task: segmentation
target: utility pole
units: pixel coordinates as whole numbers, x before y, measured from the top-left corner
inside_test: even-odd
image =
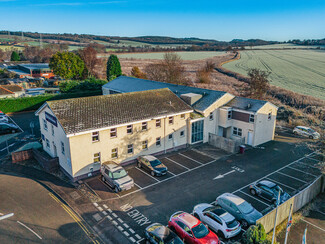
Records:
[[[24,39],[23,30],[22,33],[22,37],[21,35],[22,42]]]
[[[285,244],[287,243],[287,239],[290,228],[292,224],[292,219],[291,215],[292,215],[291,213],[292,205],[291,203],[289,213],[288,220],[286,228],[286,233],[284,243]]]
[[[276,210],[274,222],[273,234],[272,239],[272,243],[270,244],[273,244],[275,239],[275,235],[276,225],[277,217],[278,207],[280,202],[280,198],[281,192],[283,190],[279,189],[277,200],[276,205]]]
[[[40,46],[42,49],[42,36],[40,32]]]

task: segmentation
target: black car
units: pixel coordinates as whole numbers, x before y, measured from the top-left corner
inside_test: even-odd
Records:
[[[290,198],[290,195],[282,190],[278,185],[270,181],[266,180],[261,181],[254,184],[250,185],[250,194],[258,196],[264,199],[273,203],[276,203],[279,192],[280,191],[281,191],[280,196],[280,203],[284,202]]]
[[[18,127],[12,124],[2,123],[0,123],[0,134],[16,133],[20,131]]]
[[[162,225],[158,223],[154,223],[146,228],[145,231],[145,237],[147,241],[147,243],[158,244],[183,244],[183,241],[172,231],[169,228]]]
[[[155,157],[150,155],[145,155],[147,156],[139,156],[137,159],[138,162],[137,165],[140,168],[142,168],[150,172],[152,176],[159,176],[167,174],[167,167],[162,163]]]

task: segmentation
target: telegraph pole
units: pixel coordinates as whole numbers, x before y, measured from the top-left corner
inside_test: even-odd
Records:
[[[276,225],[277,217],[278,207],[280,202],[280,198],[281,192],[283,190],[279,189],[277,200],[276,205],[276,210],[274,222],[273,234],[272,239],[272,243],[270,244],[273,244],[275,239],[275,235]]]

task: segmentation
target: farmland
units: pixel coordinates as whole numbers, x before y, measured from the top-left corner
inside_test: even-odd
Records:
[[[285,44],[280,44],[264,45],[248,47],[249,46],[244,47],[248,50],[253,49],[309,49],[324,48],[324,46],[312,45],[306,46],[308,45],[299,45],[288,43],[283,43]]]
[[[269,78],[272,84],[301,94],[308,95],[325,100],[325,51],[309,50],[254,50],[250,51],[245,51],[241,52],[241,59],[225,64],[223,67],[232,71],[245,75],[247,75],[248,69],[255,68],[271,72]]]

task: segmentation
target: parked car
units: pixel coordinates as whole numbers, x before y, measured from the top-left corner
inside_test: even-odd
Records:
[[[216,201],[217,205],[221,206],[223,208],[233,215],[238,221],[240,221],[243,228],[247,228],[249,225],[253,225],[256,224],[256,220],[257,220],[263,216],[260,212],[255,209],[252,205],[243,199],[233,194],[229,193],[225,193],[217,197]]]
[[[15,125],[14,124],[0,123],[0,134],[16,133],[20,131],[20,129]]]
[[[137,165],[140,168],[142,168],[148,171],[149,171],[152,176],[161,176],[167,174],[167,167],[155,157],[150,155],[145,155],[147,156],[139,156],[137,159],[138,162]]]
[[[0,115],[5,115],[5,113],[4,112],[0,110]]]
[[[299,135],[303,136],[308,137],[311,139],[318,139],[320,138],[320,134],[312,129],[308,127],[304,126],[298,126],[294,128],[293,132],[295,135]]]
[[[0,123],[8,123],[8,117],[5,115],[0,115]]]
[[[190,214],[182,211],[180,211],[173,214],[170,218],[168,223],[168,227],[176,233],[185,243],[194,244],[220,244],[218,236],[210,230],[199,220]]]
[[[206,203],[202,203],[195,206],[193,210],[193,215],[200,220],[205,224],[207,224],[209,228],[217,233],[217,234],[222,233],[223,236],[228,239],[237,235],[241,232],[241,227],[239,222],[235,219],[236,218],[224,209],[219,206],[215,206]]]
[[[145,237],[147,241],[148,242],[154,244],[183,244],[183,241],[172,231],[169,228],[158,223],[154,223],[149,226],[145,229]]]
[[[128,175],[124,168],[123,168],[112,161],[108,161],[110,162],[106,162],[101,165],[100,171],[102,175],[102,181],[108,184],[115,192],[119,192],[124,190],[128,190],[132,188],[134,186],[134,182],[132,178]]]
[[[280,196],[280,203],[284,202],[290,198],[290,195],[282,190],[283,189],[276,184],[270,181],[266,180],[262,180],[249,186],[251,195],[255,195],[258,196],[262,198],[275,204],[277,200],[279,191],[281,191]]]

